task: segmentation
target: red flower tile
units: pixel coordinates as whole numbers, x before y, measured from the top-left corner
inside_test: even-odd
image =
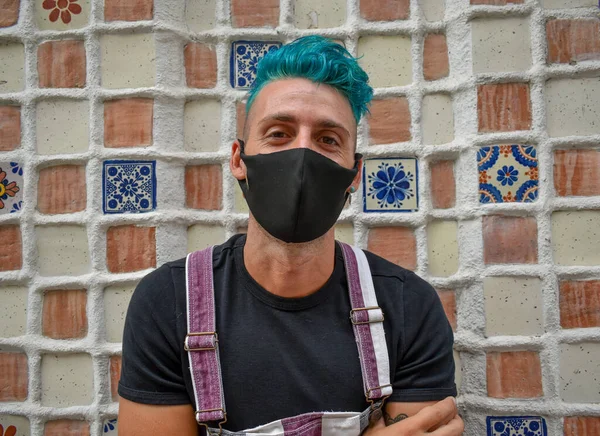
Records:
[[[67,24],[71,22],[72,18],[72,13],[76,15],[82,13],[82,7],[76,2],[79,0],[45,0],[42,4],[43,8],[50,11],[49,16],[49,20],[52,22],[56,22],[60,18],[63,23]]]

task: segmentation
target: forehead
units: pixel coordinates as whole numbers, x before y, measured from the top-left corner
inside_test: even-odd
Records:
[[[334,88],[325,84],[315,83],[303,78],[290,78],[277,80],[267,84],[258,94],[249,113],[249,123],[255,124],[265,117],[277,113],[287,113],[304,122],[326,118],[345,126],[350,130],[356,129],[356,122],[349,102],[341,93]]]

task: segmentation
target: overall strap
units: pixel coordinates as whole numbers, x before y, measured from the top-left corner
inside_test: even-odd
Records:
[[[184,348],[188,352],[192,381],[197,409],[195,415],[198,423],[206,426],[205,422],[220,421],[219,428],[226,420],[226,416],[220,364],[218,350],[218,339],[216,329],[214,288],[213,283],[213,246],[204,250],[191,253],[186,258],[187,331]]]
[[[366,399],[373,404],[375,400],[384,399],[392,394],[392,386],[390,382],[390,370],[388,352],[383,325],[384,316],[382,310],[378,305],[372,278],[367,258],[362,250],[344,243],[338,242],[342,247],[347,277],[351,307],[350,316],[358,348],[361,366],[364,388]]]

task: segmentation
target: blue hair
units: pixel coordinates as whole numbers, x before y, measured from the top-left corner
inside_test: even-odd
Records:
[[[277,50],[267,53],[257,66],[257,74],[246,105],[246,113],[248,113],[255,99],[264,86],[275,80],[289,78],[304,78],[316,83],[322,83],[337,89],[348,100],[357,123],[368,110],[368,105],[373,97],[373,89],[368,83],[369,78],[365,71],[359,66],[357,60],[342,46],[331,39],[316,35],[312,35],[299,38]]]

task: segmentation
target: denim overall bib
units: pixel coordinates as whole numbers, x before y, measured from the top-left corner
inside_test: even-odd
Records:
[[[361,412],[315,412],[282,419],[250,429],[238,432],[229,431],[221,428],[227,419],[223,390],[216,328],[213,277],[213,247],[189,254],[186,259],[187,334],[183,348],[188,352],[196,406],[195,418],[199,425],[206,427],[208,435],[241,436],[358,436],[368,427],[371,415],[379,416],[385,400],[392,392],[388,354],[383,325],[383,312],[378,305],[367,258],[362,250],[339,242],[342,249],[352,310],[349,314],[349,321],[353,326],[361,367],[365,397],[372,406]],[[208,422],[219,422],[219,428],[209,428]]]

